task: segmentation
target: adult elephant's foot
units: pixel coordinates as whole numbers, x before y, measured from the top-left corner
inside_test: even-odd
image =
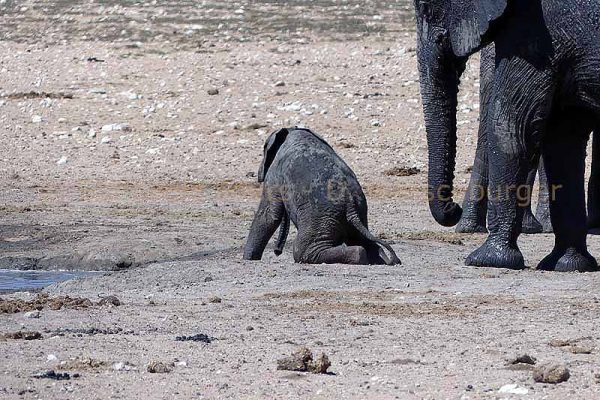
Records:
[[[543,259],[537,267],[540,270],[564,272],[572,272],[576,271],[583,272],[598,271],[600,269],[596,260],[586,249],[582,250],[579,250],[573,247],[565,249],[560,249],[556,248],[547,256]]]
[[[469,218],[465,218],[463,217],[460,221],[456,228],[456,233],[487,233],[488,231],[485,225],[485,222],[481,223],[473,219]]]
[[[528,234],[534,234],[541,233],[545,230],[542,225],[536,218],[530,210],[526,210],[524,214],[522,225],[522,232]]]
[[[512,247],[507,244],[501,243],[489,238],[483,245],[468,256],[465,263],[469,266],[515,269],[524,269],[525,267],[523,255],[517,247]]]

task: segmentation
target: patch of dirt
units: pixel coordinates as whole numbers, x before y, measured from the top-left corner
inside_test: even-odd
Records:
[[[2,334],[0,337],[1,338],[8,340],[34,340],[43,339],[43,337],[41,333],[36,331],[16,331],[18,332],[13,332]]]
[[[421,231],[419,232],[401,232],[383,233],[379,234],[379,237],[384,240],[393,241],[410,240],[429,241],[433,241],[462,246],[465,244],[465,240],[472,240],[474,235],[451,232],[443,232]]]
[[[111,364],[107,362],[87,357],[82,358],[77,358],[64,361],[59,364],[57,368],[63,370],[91,370],[106,369]]]
[[[36,310],[42,310],[45,308],[52,310],[59,310],[65,308],[71,308],[76,309],[92,307],[94,304],[90,299],[83,298],[64,296],[50,297],[48,294],[42,293],[32,300],[19,300],[21,299],[8,300],[0,299],[0,313],[8,314],[24,312]]]
[[[292,354],[288,357],[277,360],[277,369],[281,370],[301,372],[309,372],[317,374],[325,374],[331,365],[328,357],[323,352],[316,357],[313,357],[312,351],[306,347],[301,347],[292,352]]]
[[[403,167],[398,166],[391,168],[384,171],[384,174],[387,176],[406,177],[416,175],[420,173],[421,172],[419,168],[413,167]]]

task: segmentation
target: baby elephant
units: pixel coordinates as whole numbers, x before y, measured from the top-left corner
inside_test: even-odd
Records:
[[[401,263],[391,246],[371,234],[368,229],[366,198],[354,173],[323,138],[307,129],[294,128],[280,130],[271,134],[264,145],[264,157],[258,173],[258,182],[264,182],[262,197],[251,228],[244,252],[244,260],[260,260],[269,239],[281,224],[279,235],[274,254],[281,254],[289,229],[290,218],[297,228],[298,232],[293,251],[295,261],[301,263],[387,264],[392,265]]]

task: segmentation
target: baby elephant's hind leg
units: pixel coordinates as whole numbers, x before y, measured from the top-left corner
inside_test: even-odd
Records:
[[[363,246],[348,246],[341,244],[336,246],[333,242],[329,247],[322,248],[325,246],[313,243],[307,235],[303,232],[299,232],[294,245],[294,258],[296,262],[311,264],[356,264],[365,265],[369,264],[367,252]]]
[[[329,248],[320,252],[316,258],[315,263],[323,263],[332,264],[336,263],[347,264],[369,265],[369,258],[367,252],[363,246],[349,246],[341,245]]]

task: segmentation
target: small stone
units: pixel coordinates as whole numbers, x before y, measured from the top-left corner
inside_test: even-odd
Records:
[[[376,119],[372,119],[370,122],[371,126],[376,127],[381,127],[382,125],[381,121],[380,121]]]
[[[215,304],[223,302],[221,298],[217,296],[214,296],[208,299],[209,304],[210,303],[214,303]]]
[[[47,354],[47,362],[51,362],[56,361],[58,360],[57,356],[53,354],[49,354],[48,356]]]
[[[208,90],[207,89],[207,94],[211,96],[217,95],[221,92],[218,91],[220,90],[216,88],[212,88]]]
[[[253,331],[254,329],[255,328],[251,326],[247,326],[246,329],[246,331]]]
[[[151,361],[147,367],[147,371],[151,373],[167,373],[171,372],[173,367],[173,363],[165,363],[158,361]]]
[[[65,165],[68,161],[68,160],[67,156],[63,156],[55,163],[58,165]]]
[[[33,117],[32,115],[32,122],[35,123],[40,123],[44,120],[43,119],[42,117],[38,115],[34,115]]]
[[[102,298],[101,299],[98,303],[98,305],[102,306],[106,305],[115,306],[120,306],[121,304],[120,300],[115,296],[111,295],[110,296],[106,296]]]
[[[102,138],[101,141],[102,144],[108,144],[112,142],[112,138],[107,136],[106,136]]]
[[[565,366],[560,364],[545,364],[535,368],[533,372],[533,378],[535,382],[542,383],[546,383],[555,384],[567,381],[570,377],[569,369]]]
[[[95,138],[96,136],[96,132],[93,128],[89,130],[88,134],[88,138]]]
[[[25,313],[24,316],[26,318],[36,319],[41,317],[41,314],[39,310],[33,310],[35,311],[30,311]]]
[[[571,346],[567,348],[571,353],[576,354],[591,354],[592,352],[592,348],[580,346]]]
[[[213,278],[210,276],[206,276],[208,277],[205,277],[204,281],[205,283],[213,281]]]
[[[283,87],[285,86],[285,82],[283,81],[278,81],[273,85],[276,87]]]
[[[523,355],[518,356],[508,362],[511,364],[524,364],[535,365],[537,361],[536,358],[533,357],[527,354],[523,354]]]

